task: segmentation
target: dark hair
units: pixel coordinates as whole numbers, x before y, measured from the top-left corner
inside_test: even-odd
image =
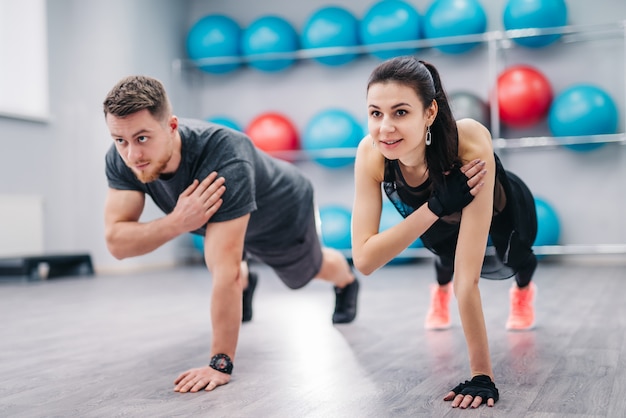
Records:
[[[154,118],[160,121],[165,121],[171,112],[171,106],[167,94],[163,85],[159,80],[145,76],[128,76],[119,81],[111,90],[108,94],[103,103],[103,110],[105,115],[110,114],[119,117],[124,117],[142,110],[147,109]]]
[[[377,66],[372,72],[368,81],[367,91],[372,84],[391,82],[399,83],[412,88],[420,99],[425,109],[429,107],[434,99],[438,105],[438,113],[431,127],[432,143],[426,147],[425,157],[432,181],[440,184],[443,180],[443,173],[449,170],[456,165],[460,165],[458,154],[458,133],[456,123],[451,111],[447,97],[441,83],[438,71],[432,64],[419,60],[411,56],[403,56],[387,60]]]

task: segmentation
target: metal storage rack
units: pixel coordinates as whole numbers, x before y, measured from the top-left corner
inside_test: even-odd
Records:
[[[501,53],[516,47],[514,39],[545,35],[560,35],[558,42],[566,44],[599,40],[621,39],[624,45],[622,52],[625,72],[626,70],[626,20],[600,25],[583,25],[546,28],[535,28],[486,32],[481,34],[370,45],[363,45],[352,47],[340,47],[299,50],[292,53],[272,53],[243,57],[218,57],[199,60],[177,59],[172,62],[172,71],[175,79],[181,80],[195,72],[194,77],[205,77],[197,67],[205,65],[212,65],[236,63],[245,64],[252,60],[266,60],[283,59],[310,60],[317,57],[346,54],[366,55],[374,51],[414,48],[423,50],[439,46],[472,43],[483,44],[487,49],[490,85],[495,89],[490,93],[495,95],[497,86],[498,66],[502,59]],[[558,147],[564,145],[599,143],[615,143],[626,146],[626,132],[621,132],[616,134],[567,137],[536,136],[530,137],[502,138],[497,100],[493,100],[490,109],[491,116],[490,129],[493,139],[493,145],[495,150],[508,150],[543,147]],[[537,255],[579,255],[626,254],[626,243],[618,244],[567,245],[536,246],[534,249]],[[317,151],[286,151],[276,155],[295,161],[319,158],[354,157],[356,148],[330,148]],[[432,256],[428,250],[408,248],[399,257],[419,258]],[[626,105],[622,111],[622,126],[626,121]],[[622,97],[626,104],[626,87]],[[487,254],[493,254],[493,249],[488,247]],[[350,251],[346,250],[346,255],[350,257]]]

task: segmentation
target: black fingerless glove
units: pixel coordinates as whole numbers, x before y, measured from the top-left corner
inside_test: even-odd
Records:
[[[499,392],[494,383],[489,376],[483,375],[479,375],[472,378],[471,381],[466,381],[458,385],[451,390],[457,395],[459,394],[464,395],[470,395],[473,397],[480,396],[482,399],[482,403],[486,403],[488,399],[492,398],[496,403],[499,399]]]
[[[436,186],[432,194],[427,203],[430,210],[439,217],[446,216],[460,211],[472,201],[474,197],[470,192],[470,188],[467,183],[468,179],[466,175],[459,170],[461,169],[455,166],[444,178],[443,184]]]

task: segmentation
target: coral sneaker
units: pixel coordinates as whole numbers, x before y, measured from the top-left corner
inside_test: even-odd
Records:
[[[443,287],[437,284],[431,284],[431,303],[425,322],[425,328],[428,330],[442,330],[450,328],[451,322],[450,320],[449,305],[452,294],[452,283],[449,283]]]
[[[532,282],[525,288],[518,288],[515,283],[510,290],[510,314],[506,324],[506,329],[520,331],[532,329],[534,327],[535,317],[533,302],[537,289],[535,284]]]

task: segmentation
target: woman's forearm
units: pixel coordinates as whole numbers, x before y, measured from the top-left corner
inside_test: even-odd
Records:
[[[366,275],[370,274],[390,261],[407,248],[429,228],[438,218],[428,208],[425,203],[421,207],[399,223],[386,230],[371,236],[364,242],[353,246],[353,261],[356,268],[362,273]]]
[[[481,301],[480,291],[478,287],[478,278],[467,280],[461,277],[455,277],[454,284],[455,294],[457,299],[460,316],[467,344],[471,372],[472,376],[480,374],[487,375],[494,379],[489,350],[488,341]]]

